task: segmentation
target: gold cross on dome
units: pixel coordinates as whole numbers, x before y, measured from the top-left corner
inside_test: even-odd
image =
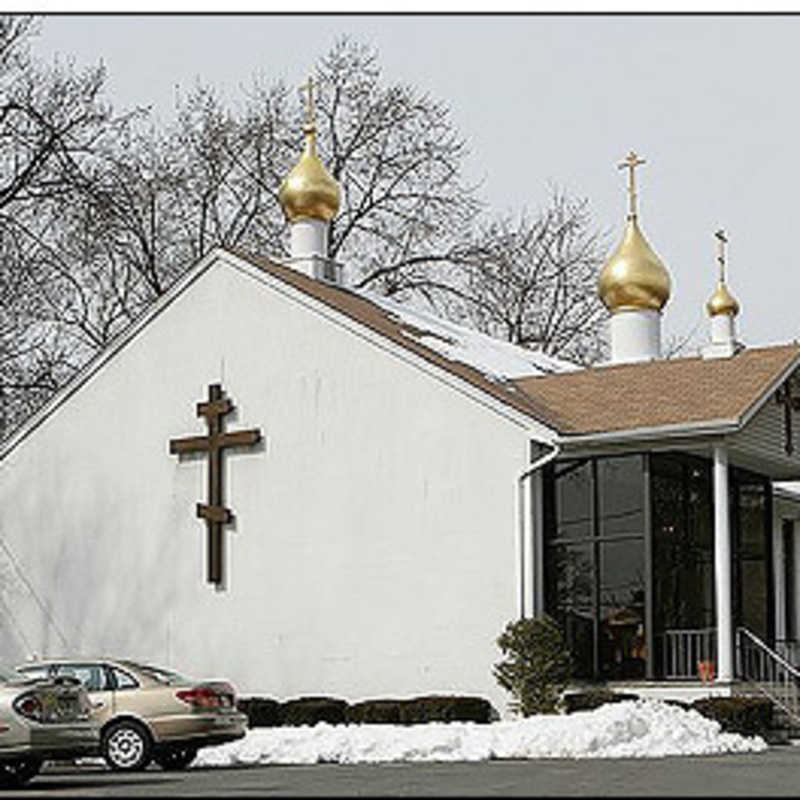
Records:
[[[725,277],[726,253],[725,248],[728,241],[723,229],[719,229],[714,233],[718,243],[717,259],[719,266],[720,274],[719,281],[724,283]]]
[[[313,76],[309,75],[306,82],[300,85],[301,92],[306,92],[306,121],[305,125],[306,129],[314,130],[315,126],[314,86],[314,81]]]
[[[629,171],[629,180],[628,184],[629,198],[629,217],[636,217],[636,199],[635,176],[635,168],[647,162],[638,156],[632,149],[622,163],[618,164],[619,169],[627,168]]]

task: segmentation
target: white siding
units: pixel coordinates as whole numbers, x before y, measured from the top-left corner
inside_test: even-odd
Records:
[[[498,632],[517,612],[517,549],[516,476],[525,468],[528,438],[523,428],[375,344],[221,262],[213,266],[0,463],[1,574],[7,575],[0,639],[6,659],[59,652],[102,653],[154,660],[199,676],[225,675],[244,693],[263,693],[282,698],[304,693],[326,693],[352,698],[442,691],[480,693],[501,709],[507,698],[491,677]],[[205,525],[195,517],[195,502],[207,500],[205,460],[181,460],[168,454],[169,438],[206,432],[194,406],[218,380],[238,408],[227,420],[227,429],[262,428],[263,447],[226,457],[226,504],[236,514],[233,530],[226,534],[227,588],[219,592],[205,582]]]

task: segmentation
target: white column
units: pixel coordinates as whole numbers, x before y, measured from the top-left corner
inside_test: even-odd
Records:
[[[723,443],[714,445],[714,564],[717,625],[717,682],[728,683],[733,680],[734,649],[732,615],[731,537],[729,507],[728,462],[727,446]]]
[[[798,621],[800,621],[800,521],[795,520],[793,532],[794,536],[794,544],[793,548],[794,552],[794,605],[793,611],[794,633],[796,638],[798,635]]]
[[[524,592],[522,606],[523,617],[530,618],[535,617],[534,589],[535,591],[534,562],[536,549],[534,540],[535,532],[535,526],[533,502],[534,498],[534,481],[538,471],[524,482],[522,502],[524,515],[523,534],[524,538],[523,545],[523,584]]]
[[[785,602],[786,594],[785,577],[786,573],[783,543],[783,525],[784,521],[777,503],[773,502],[773,522],[772,541],[773,573],[775,610],[775,639],[786,638]]]

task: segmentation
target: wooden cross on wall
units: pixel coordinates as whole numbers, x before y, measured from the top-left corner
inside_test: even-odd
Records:
[[[785,452],[789,456],[793,454],[792,429],[792,411],[800,410],[800,397],[793,397],[791,393],[790,379],[787,379],[781,388],[776,391],[776,402],[784,407]]]
[[[224,432],[224,416],[231,412],[234,407],[230,399],[224,398],[220,384],[211,384],[209,388],[208,401],[196,403],[197,417],[205,417],[208,428],[208,435],[172,439],[169,443],[169,453],[176,454],[208,452],[208,504],[196,503],[196,516],[206,520],[207,534],[207,554],[208,582],[219,585],[223,578],[223,525],[230,523],[232,519],[231,510],[223,506],[223,453],[225,448],[255,445],[260,440],[261,434],[259,428],[232,432]]]

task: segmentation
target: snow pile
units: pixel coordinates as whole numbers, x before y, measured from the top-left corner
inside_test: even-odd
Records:
[[[364,292],[365,297],[385,310],[404,327],[404,334],[433,350],[448,359],[469,365],[488,376],[498,379],[512,379],[573,371],[579,368],[572,363],[506,342],[406,305],[397,303],[375,294]]]
[[[498,759],[652,757],[675,755],[699,755],[764,751],[768,747],[761,738],[721,732],[719,724],[700,715],[659,701],[639,700],[608,704],[594,710],[565,715],[543,715],[516,721],[503,721],[484,725],[473,723],[435,723],[407,726],[385,725],[331,725],[320,723],[314,726],[252,729],[243,740],[201,750],[193,766],[226,766],[238,764],[281,764],[474,761]]]

